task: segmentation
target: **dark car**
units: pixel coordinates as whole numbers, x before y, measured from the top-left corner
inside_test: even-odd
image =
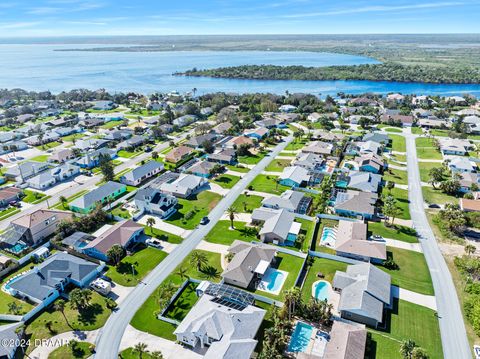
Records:
[[[203,217],[200,222],[201,225],[205,225],[206,224],[210,221],[208,217]]]
[[[437,209],[441,207],[437,204],[433,203],[434,204],[429,204],[428,208],[430,208]]]

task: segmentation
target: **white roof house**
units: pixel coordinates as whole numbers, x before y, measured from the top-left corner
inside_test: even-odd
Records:
[[[180,197],[188,197],[199,189],[203,186],[209,182],[205,179],[198,176],[187,174],[182,174],[172,182],[167,183],[163,183],[160,188],[162,192],[168,193]]]
[[[367,192],[372,192],[376,193],[382,180],[382,175],[375,174],[368,172],[355,171],[351,171],[349,175],[349,180],[348,187],[351,188],[356,189]]]
[[[303,183],[308,183],[310,180],[310,176],[308,172],[305,168],[297,166],[291,166],[285,168],[280,176],[280,180],[282,184],[289,186],[299,186]]]

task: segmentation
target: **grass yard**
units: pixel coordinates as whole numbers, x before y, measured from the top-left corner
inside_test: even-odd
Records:
[[[238,162],[244,164],[250,165],[254,165],[261,161],[266,155],[266,153],[264,153],[260,152],[256,154],[252,154],[248,156],[238,156]]]
[[[67,323],[61,312],[54,310],[53,305],[55,302],[43,311],[31,321],[27,323],[26,330],[27,337],[34,343],[36,339],[46,339],[64,332],[75,330],[85,331],[97,329],[103,326],[106,321],[111,314],[111,310],[106,307],[105,298],[99,294],[93,291],[90,304],[85,310],[79,311],[71,308],[67,301],[64,312],[68,322]],[[34,349],[32,346],[30,349]]]
[[[378,267],[391,275],[392,279],[392,284],[418,293],[429,295],[434,295],[434,291],[429,270],[424,257],[423,253],[420,253],[408,250],[391,247],[387,247],[387,256],[392,256],[395,263],[399,266],[399,270],[390,270],[380,266]]]
[[[88,190],[83,190],[71,196],[66,198],[67,199],[67,203],[65,203],[65,205],[60,202],[57,203],[52,206],[52,208],[63,210],[68,210],[69,208],[68,203],[69,203],[78,198],[82,196],[86,193],[90,191]]]
[[[412,127],[411,130],[412,133],[415,134],[422,135],[423,133],[423,129],[419,127]]]
[[[30,190],[24,190],[24,193],[26,196],[22,198],[22,201],[28,203],[38,203],[44,201],[42,200],[46,200],[46,195],[42,193]]]
[[[245,167],[241,165],[237,166],[230,165],[226,165],[225,167],[230,170],[237,172],[243,173],[247,173],[251,170],[247,167]]]
[[[412,219],[411,218],[411,217],[409,209],[408,190],[406,190],[398,188],[393,188],[390,192],[387,190],[383,191],[385,196],[391,194],[397,201],[397,205],[400,209],[400,213],[397,217],[401,219],[408,220]]]
[[[212,243],[216,243],[226,245],[232,244],[235,240],[239,240],[249,242],[257,240],[257,233],[255,228],[246,226],[245,222],[234,221],[234,229],[230,229],[230,221],[226,220],[221,220],[217,222],[217,223],[207,235],[205,238],[205,240]]]
[[[123,123],[123,120],[113,120],[115,121],[111,121],[104,123],[106,124],[101,125],[100,127],[104,129],[110,129],[120,125]]]
[[[144,231],[145,235],[152,237],[174,244],[180,244],[183,240],[183,238],[173,234],[166,232],[154,227],[151,228],[147,226],[144,226]]]
[[[140,354],[133,349],[135,348],[128,348],[119,353],[119,359],[151,359],[153,358],[151,354],[149,353],[143,353],[142,356],[138,355]],[[149,350],[148,347],[147,350]]]
[[[255,195],[252,195],[240,194],[235,201],[233,205],[237,212],[250,213],[255,209],[260,207],[263,199],[263,197]]]
[[[21,210],[15,207],[10,207],[6,209],[0,211],[0,220],[3,220],[20,212]]]
[[[403,170],[388,168],[384,173],[383,180],[386,181],[391,181],[397,184],[408,184],[408,172]]]
[[[272,172],[283,172],[284,168],[290,166],[291,162],[291,160],[285,159],[274,159],[265,169],[265,171]]]
[[[436,204],[440,204],[453,203],[457,204],[459,203],[459,199],[453,196],[443,193],[441,190],[435,189],[432,187],[428,187],[424,186],[423,188],[422,186],[422,191],[423,197],[425,202],[429,204],[435,203]]]
[[[302,289],[302,296],[306,301],[312,297],[312,286],[314,282],[322,278],[317,277],[317,273],[321,272],[325,277],[324,279],[332,283],[334,275],[336,271],[345,271],[348,265],[345,263],[328,259],[313,257],[313,264],[309,267],[307,276],[306,277]]]
[[[198,297],[196,293],[197,283],[189,282],[176,300],[172,302],[167,310],[164,314],[165,317],[173,319],[181,322],[185,317],[188,313],[190,309],[194,306],[198,299]]]
[[[169,254],[153,247],[148,247],[123,258],[118,267],[110,266],[106,274],[108,276],[115,282],[123,286],[135,286],[154,268]]]
[[[279,195],[286,190],[291,188],[280,184],[275,181],[279,177],[268,175],[259,174],[250,184],[249,189],[252,190],[262,192],[270,193]]]
[[[321,239],[323,231],[325,227],[332,228],[334,228],[338,226],[338,221],[329,219],[321,219],[320,221],[319,228],[317,232],[317,236],[315,239],[315,244],[313,249],[321,251],[320,250],[328,247],[322,246],[321,245]]]
[[[154,292],[143,304],[139,310],[135,314],[130,324],[137,329],[175,342],[176,338],[173,333],[176,327],[174,325],[157,319],[156,315],[160,309],[158,305],[157,296],[157,292]],[[209,264],[199,272],[195,266],[190,264],[190,255],[183,261],[172,274],[167,277],[164,283],[171,282],[179,286],[184,282],[185,278],[182,278],[176,273],[178,268],[183,268],[187,269],[186,275],[191,278],[201,279],[199,280],[207,279],[214,282],[219,282],[222,270],[220,262],[221,259],[220,254],[201,250],[196,250],[206,255],[208,259]]]
[[[370,359],[402,359],[400,352],[400,346],[402,341],[408,339],[413,339],[417,345],[423,347],[427,352],[429,358],[443,358],[442,347],[438,319],[434,311],[425,307],[394,298],[393,309],[388,316],[387,321],[387,329],[384,331],[369,329],[372,339],[365,358]]]
[[[301,227],[300,234],[304,235],[305,238],[303,242],[299,248],[300,249],[304,252],[308,252],[313,236],[313,234],[315,226],[315,222],[306,219],[296,218],[295,221],[301,223]]]
[[[119,157],[128,158],[133,158],[137,156],[138,156],[144,152],[142,151],[133,151],[121,150],[117,153]]]
[[[66,136],[62,137],[62,139],[63,141],[72,142],[75,140],[81,139],[82,138],[86,136],[86,134],[84,133],[76,133]]]
[[[37,146],[34,147],[40,150],[45,150],[50,149],[56,147],[60,145],[60,143],[56,141],[54,141],[49,143]]]
[[[290,151],[299,150],[303,148],[307,142],[307,141],[303,139],[299,141],[293,141],[288,144],[285,149],[286,151]]]
[[[449,130],[436,129],[432,129],[429,131],[431,135],[441,137],[448,137],[449,135]]]
[[[417,156],[421,159],[437,159],[441,160],[442,156],[440,152],[435,146],[435,144],[434,139],[430,138],[422,137],[416,139]]]
[[[87,342],[78,342],[78,343],[74,350],[70,345],[64,345],[59,347],[53,351],[49,354],[48,359],[67,359],[71,358],[80,359],[85,359],[93,355],[94,345]]]
[[[381,236],[385,238],[389,238],[398,240],[409,243],[418,243],[418,239],[416,233],[416,232],[413,228],[397,225],[391,227],[387,227],[381,222],[368,222],[368,228],[369,234],[376,234]]]
[[[393,127],[384,127],[384,131],[391,133],[401,133],[403,132],[402,129]]]
[[[240,177],[228,174],[223,174],[218,176],[213,179],[213,182],[216,183],[222,187],[228,189],[232,188],[241,178]]]
[[[29,159],[29,161],[44,162],[46,162],[50,156],[51,155],[45,154],[41,155],[39,155],[35,157]]]
[[[124,205],[120,204],[111,210],[110,211],[111,214],[125,219],[131,219],[132,217],[131,213],[126,209],[121,207]]]
[[[405,163],[407,162],[407,158],[406,155],[395,154],[391,154],[391,160],[393,161]]]
[[[392,151],[401,152],[406,152],[406,142],[404,137],[400,135],[390,134],[389,133],[389,137],[392,141],[391,145],[392,149]]]
[[[202,217],[207,216],[212,209],[217,205],[221,198],[220,194],[208,191],[204,191],[189,199],[178,199],[177,211],[164,221],[186,229],[194,229],[199,223]]]
[[[436,168],[441,168],[443,167],[441,163],[433,162],[421,162],[420,164],[419,162],[419,167],[420,177],[422,182],[429,182],[430,178],[429,173],[431,169]],[[445,180],[448,176],[444,176]]]

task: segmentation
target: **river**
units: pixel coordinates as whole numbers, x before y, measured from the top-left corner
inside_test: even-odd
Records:
[[[480,85],[432,84],[364,81],[299,81],[223,79],[173,76],[173,72],[180,72],[196,67],[200,69],[251,64],[295,65],[314,66],[347,65],[378,63],[374,60],[366,57],[338,54],[305,52],[246,51],[238,52],[216,51],[201,51],[183,52],[179,51],[163,52],[59,51],[54,50],[87,47],[98,47],[91,45],[77,45],[1,44],[0,49],[0,88],[19,88],[38,91],[48,90],[55,92],[80,88],[95,89],[104,88],[110,91],[133,91],[148,93],[157,91],[166,92],[174,90],[182,92],[196,88],[199,94],[218,91],[243,93],[248,92],[268,92],[282,94],[287,90],[291,93],[300,92],[327,95],[334,95],[339,92],[355,94],[369,92],[385,94],[391,92],[449,95],[460,95],[464,93],[480,95]]]

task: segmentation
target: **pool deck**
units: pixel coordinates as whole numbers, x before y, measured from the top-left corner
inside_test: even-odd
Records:
[[[273,291],[266,289],[266,286],[268,286],[269,282],[263,280],[263,276],[257,287],[257,290],[275,295],[279,295],[282,289],[287,277],[289,274],[290,273],[282,270],[274,269],[274,270],[284,274],[284,276],[282,282],[280,286],[277,290]],[[272,270],[270,267],[269,270]]]
[[[328,283],[329,292],[328,293],[328,298],[327,302],[333,306],[332,314],[335,315],[339,315],[338,309],[340,298],[340,294],[334,291],[331,285],[331,283],[325,280],[317,280],[319,281],[315,281],[312,285],[311,292],[312,297],[315,298],[315,288],[317,284],[317,283],[324,282]]]

